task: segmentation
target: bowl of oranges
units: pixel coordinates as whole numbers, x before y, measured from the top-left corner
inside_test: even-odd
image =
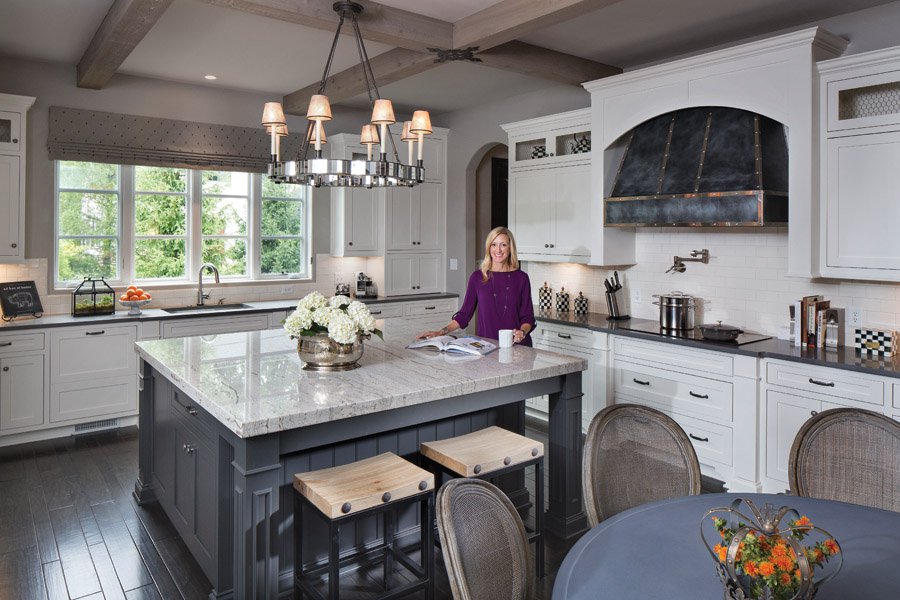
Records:
[[[129,308],[128,315],[136,316],[141,314],[141,308],[149,303],[152,298],[150,293],[136,286],[130,285],[127,289],[119,298],[120,303]]]

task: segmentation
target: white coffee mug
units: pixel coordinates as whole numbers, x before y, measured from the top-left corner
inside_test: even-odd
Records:
[[[509,364],[513,362],[514,354],[515,350],[512,348],[500,348],[498,351],[498,356],[500,364]]]
[[[500,329],[499,332],[499,344],[500,348],[508,348],[512,347],[513,343],[513,329]]]

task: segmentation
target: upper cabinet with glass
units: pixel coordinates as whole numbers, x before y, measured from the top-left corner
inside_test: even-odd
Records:
[[[508,124],[503,126],[510,137],[510,168],[539,168],[569,163],[590,162],[591,144],[590,108],[553,115],[542,119],[535,119],[525,122]]]
[[[849,130],[867,129],[900,124],[900,66],[897,59],[898,51],[880,53],[885,59],[889,58],[894,64],[885,64],[881,59],[864,64],[865,57],[869,54],[852,56],[840,60],[850,64],[837,63],[830,61],[824,65],[823,81],[827,111],[827,132],[861,133]],[[841,72],[830,68],[840,65]]]
[[[24,260],[24,233],[26,158],[26,114],[36,98],[4,94],[0,94],[0,262],[20,262]]]

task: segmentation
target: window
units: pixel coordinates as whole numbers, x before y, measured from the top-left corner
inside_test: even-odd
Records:
[[[139,281],[186,283],[196,280],[198,267],[206,261],[216,265],[224,279],[243,280],[310,277],[310,213],[309,190],[304,186],[274,184],[264,176],[240,172],[204,171],[162,167],[122,166],[94,163],[57,161],[56,286],[70,286],[88,276],[100,276],[112,283]]]

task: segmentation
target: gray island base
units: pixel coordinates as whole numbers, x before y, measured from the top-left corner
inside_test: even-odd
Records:
[[[586,529],[581,496],[581,372],[586,367],[584,360],[519,346],[476,357],[404,349],[415,332],[396,330],[385,333],[386,340],[367,340],[360,369],[336,373],[304,372],[293,342],[280,330],[148,341],[135,344],[141,360],[139,474],[134,493],[141,503],[157,500],[212,583],[211,598],[268,599],[291,594],[294,564],[293,473],[340,465],[390,451],[418,463],[418,443],[453,436],[495,425],[524,432],[524,399],[547,394],[550,398],[548,465],[549,503],[545,524],[548,534],[570,539]],[[316,519],[304,520],[298,533],[304,536],[304,564],[324,557],[324,528]],[[363,548],[377,540],[376,522],[364,520],[342,535],[342,548]],[[397,515],[398,539],[417,537],[417,517],[414,510]]]

